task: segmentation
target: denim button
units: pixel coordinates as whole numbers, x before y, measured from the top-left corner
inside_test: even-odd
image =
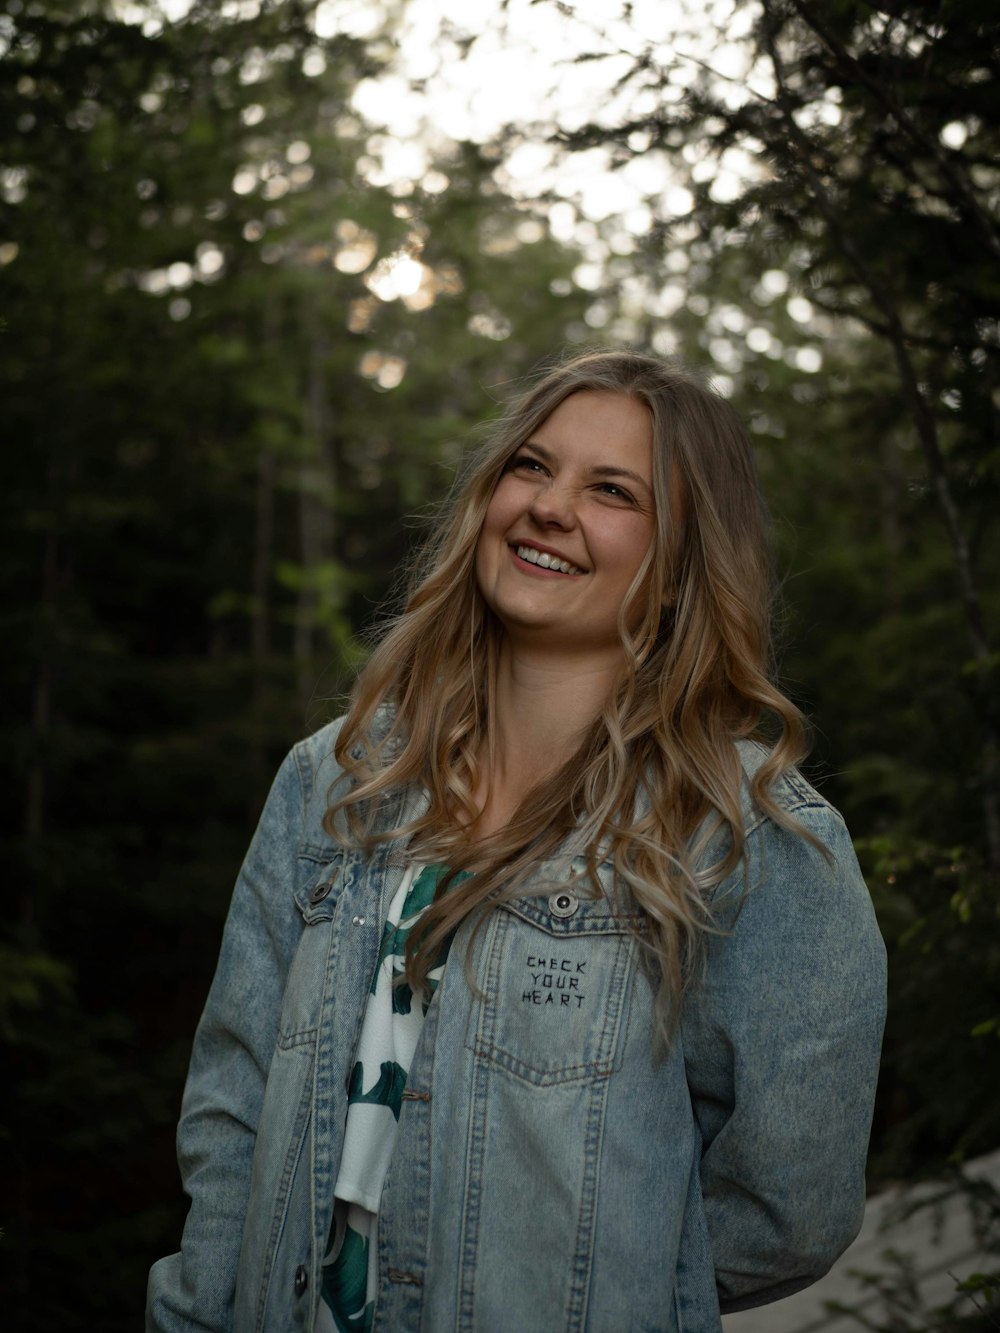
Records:
[[[551,895],[548,900],[549,909],[552,915],[558,918],[568,918],[574,915],[578,909],[579,903],[577,895],[569,890],[561,890]]]
[[[339,866],[330,875],[327,879],[314,887],[310,894],[309,900],[311,905],[316,906],[328,896],[339,873]]]
[[[294,1292],[296,1297],[301,1297],[306,1291],[308,1284],[308,1273],[305,1265],[299,1265],[296,1270],[294,1277]]]

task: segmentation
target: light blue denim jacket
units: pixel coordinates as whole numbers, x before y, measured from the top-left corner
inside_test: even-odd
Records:
[[[832,854],[830,859],[763,816],[746,798],[747,860],[716,893],[721,933],[710,936],[705,980],[687,997],[680,1030],[665,1058],[652,1058],[653,994],[629,913],[572,888],[572,862],[540,864],[529,893],[495,910],[472,943],[469,922],[458,933],[410,1070],[378,1223],[379,1286],[373,1326],[384,1333],[550,1333],[559,1330],[719,1333],[721,1313],[781,1298],[821,1276],[858,1231],[864,1203],[864,1169],[884,1013],[884,950],[847,832],[838,814],[794,771],[773,794]],[[215,978],[196,1037],[178,1134],[180,1166],[191,1204],[180,1253],[157,1262],[150,1275],[146,1330],[306,1330],[314,1323],[347,1107],[347,1086],[386,911],[404,869],[403,847],[383,844],[371,857],[340,848],[320,824],[338,768],[332,756],[336,723],[296,746],[280,769],[236,886]],[[743,768],[753,772],[764,752],[744,743]],[[470,950],[477,995],[462,966]]]

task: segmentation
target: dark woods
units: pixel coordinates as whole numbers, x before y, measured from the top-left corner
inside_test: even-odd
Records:
[[[171,1142],[191,1034],[208,985],[232,882],[275,766],[291,742],[332,716],[364,649],[360,634],[395,580],[415,530],[403,516],[429,512],[471,432],[509,381],[558,344],[614,338],[714,365],[755,432],[784,588],[782,680],[817,722],[814,770],[853,828],[891,953],[891,1018],[872,1161],[873,1183],[913,1177],[947,1158],[997,1146],[1000,1016],[997,621],[1000,256],[996,23],[982,3],[877,6],[768,0],[746,42],[758,52],[761,95],[734,100],[677,48],[640,53],[630,77],[644,113],[562,134],[560,152],[605,144],[619,165],[643,155],[689,189],[694,207],[678,218],[655,192],[646,231],[626,235],[613,215],[560,242],[548,232],[548,201],[517,202],[498,166],[507,147],[547,131],[513,127],[498,145],[439,144],[412,183],[377,175],[386,140],[351,107],[354,88],[392,58],[392,37],[316,39],[307,6],[278,4],[241,18],[199,3],[176,25],[124,23],[113,6],[0,0],[0,382],[3,530],[7,909],[0,944],[0,1022],[4,1044],[2,1278],[6,1316],[18,1330],[135,1329],[148,1263],[174,1245],[183,1217]],[[725,154],[739,150],[747,168],[736,193],[714,187]],[[577,266],[603,253],[599,288]]]

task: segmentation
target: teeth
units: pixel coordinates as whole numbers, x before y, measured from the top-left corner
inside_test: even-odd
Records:
[[[564,560],[545,552],[540,552],[531,547],[521,545],[516,548],[519,557],[542,568],[551,569],[567,574],[579,575],[584,571]]]

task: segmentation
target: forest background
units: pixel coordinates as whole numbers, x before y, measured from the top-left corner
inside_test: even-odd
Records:
[[[3,436],[4,850],[8,889],[0,942],[2,1300],[6,1325],[22,1331],[137,1328],[149,1262],[175,1248],[184,1216],[172,1139],[193,1029],[208,986],[232,883],[274,770],[290,743],[338,712],[377,616],[466,446],[528,372],[562,346],[628,342],[704,367],[749,421],[772,514],[784,604],[778,674],[816,724],[810,774],[847,816],[891,954],[891,1007],[871,1163],[871,1185],[915,1178],[1000,1143],[1000,966],[997,670],[1000,420],[1000,37],[990,3],[776,0],[659,10],[659,33],[644,35],[633,5],[596,5],[570,64],[607,80],[589,116],[520,118],[513,84],[506,127],[483,142],[438,131],[407,150],[375,119],[380,78],[397,67],[407,5],[387,5],[364,33],[309,3],[197,2],[171,21],[149,6],[69,0],[0,0],[0,418]],[[443,21],[432,49],[439,68],[469,60],[486,32]],[[524,183],[529,162],[575,166],[590,203],[555,185]],[[488,28],[501,47],[519,6],[496,3]],[[571,21],[572,8],[524,0],[522,12]],[[721,71],[712,51],[742,52]]]

